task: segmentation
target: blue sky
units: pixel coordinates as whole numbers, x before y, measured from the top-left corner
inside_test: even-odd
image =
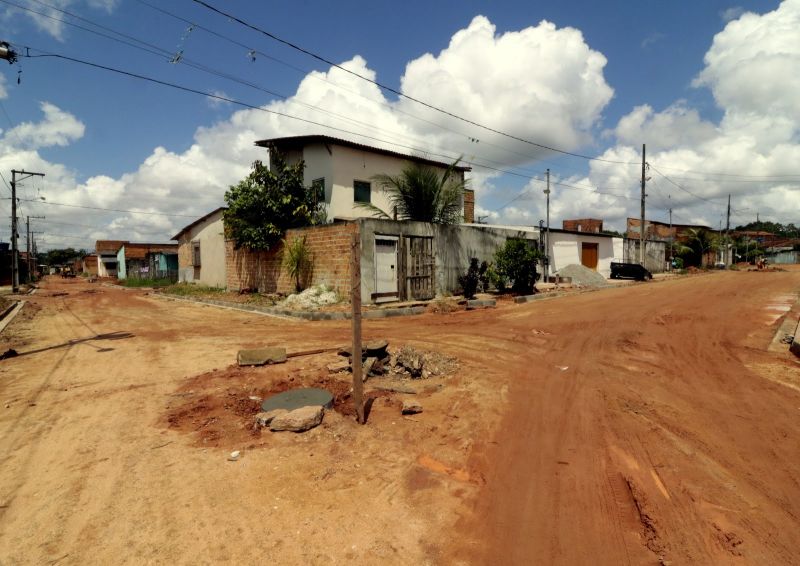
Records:
[[[735,224],[761,218],[796,223],[800,200],[799,136],[800,10],[799,0],[748,2],[407,2],[402,4],[355,2],[260,3],[216,0],[209,3],[362,74],[374,73],[378,81],[463,116],[538,143],[607,160],[636,163],[644,141],[651,161],[653,219],[663,220],[672,206],[677,221],[717,224],[728,193],[734,194]],[[409,151],[390,142],[489,164],[515,175],[475,167],[474,181],[480,213],[496,223],[534,224],[543,216],[540,178],[548,166],[556,183],[552,202],[554,226],[567,217],[602,217],[609,228],[624,229],[624,217],[638,215],[636,167],[550,154],[445,117],[343,73],[216,14],[190,0],[4,0],[0,2],[1,38],[35,55],[47,52],[79,58],[363,133],[365,126],[299,105],[298,101],[375,125],[369,134],[396,150]],[[220,204],[226,187],[243,176],[258,152],[250,143],[262,137],[307,133],[348,134],[300,124],[51,57],[35,57],[10,67],[2,61],[0,169],[8,181],[11,168],[45,170],[47,178],[27,183],[23,197],[45,196],[48,202],[169,214],[165,216],[92,210],[23,201],[23,214],[45,214],[48,220],[36,221],[43,247],[90,246],[96,238],[166,240],[182,225]],[[259,86],[253,88],[189,66],[200,65]],[[114,33],[122,31],[136,48],[100,36]],[[197,25],[190,31],[190,24],[147,6],[147,2]],[[435,127],[407,116],[411,114],[437,123]],[[57,20],[96,30],[95,35]],[[254,62],[243,45],[258,51]],[[0,226],[0,238],[7,239],[9,228]],[[51,19],[11,5],[49,14]],[[284,102],[264,90],[290,97]],[[7,199],[0,212],[9,216]],[[168,62],[181,51],[181,62]]]

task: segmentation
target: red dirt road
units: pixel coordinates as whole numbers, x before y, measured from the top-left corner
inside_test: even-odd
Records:
[[[796,274],[726,273],[585,295],[557,304],[542,305],[530,318],[514,317],[504,329],[519,345],[518,355],[526,361],[509,366],[510,404],[492,448],[476,456],[489,468],[486,487],[476,500],[473,515],[461,521],[459,531],[473,535],[453,547],[453,555],[469,563],[500,564],[717,564],[799,564],[800,554],[800,367],[790,355],[765,354],[781,306],[794,302],[799,282]],[[499,325],[481,326],[482,333],[501,332]],[[748,367],[756,367],[781,382],[770,381]],[[531,334],[531,326],[548,332],[542,335]]]
[[[453,377],[428,380],[418,396],[426,410],[410,419],[399,416],[399,395],[378,398],[364,428],[332,410],[322,425],[306,434],[252,433],[248,397],[293,384],[315,383],[335,354],[290,359],[288,364],[244,371],[227,370],[239,348],[277,343],[295,351],[346,343],[347,322],[305,323],[177,302],[81,282],[49,281],[0,337],[2,348],[13,347],[24,355],[0,363],[0,564],[244,563],[268,559],[288,564],[800,564],[800,363],[788,354],[766,352],[781,316],[798,298],[800,271],[768,273],[718,273],[629,286],[520,305],[504,303],[495,310],[364,321],[366,337],[386,337],[394,348],[406,342],[459,358],[460,368]],[[185,408],[199,413],[176,428],[165,423]],[[229,451],[243,450],[241,461],[227,462]]]

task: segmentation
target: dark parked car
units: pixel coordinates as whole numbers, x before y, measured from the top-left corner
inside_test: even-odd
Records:
[[[651,280],[652,278],[652,273],[641,265],[636,263],[611,262],[611,273],[610,277],[613,279],[628,278],[635,279],[640,281]]]

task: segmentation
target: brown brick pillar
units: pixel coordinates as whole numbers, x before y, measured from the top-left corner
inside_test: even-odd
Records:
[[[463,207],[464,217],[464,223],[474,223],[475,219],[474,212],[474,207],[475,201],[474,190],[470,189],[465,189],[464,194],[464,203]]]

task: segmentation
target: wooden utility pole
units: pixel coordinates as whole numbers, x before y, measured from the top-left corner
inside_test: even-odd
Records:
[[[351,255],[350,259],[351,283],[352,329],[352,354],[353,396],[358,422],[363,425],[365,421],[363,395],[363,375],[361,316],[361,304],[360,233],[356,224],[356,229],[351,239]]]
[[[674,255],[673,247],[674,249],[674,240],[672,226],[672,208],[669,208],[669,232],[670,238],[669,261],[669,270],[673,269],[672,268],[672,264]]]
[[[30,218],[39,219],[45,219],[45,216],[26,216],[26,232],[27,236],[26,240],[27,256],[27,264],[28,268],[27,275],[27,281],[28,283],[32,282],[32,278],[34,263],[32,260],[32,254],[33,250],[32,241],[32,233],[30,229]]]
[[[19,181],[26,179],[33,176],[39,176],[44,177],[44,173],[33,173],[24,171],[12,170],[11,193],[12,193],[11,216],[11,233],[12,255],[12,293],[17,293],[19,290],[19,253],[17,240],[18,236],[17,215],[17,200],[16,195],[17,175],[22,175]]]
[[[646,195],[645,191],[646,177],[646,147],[643,143],[642,150],[642,162],[641,185],[641,203],[640,226],[640,264],[645,268],[645,244],[646,240],[645,233],[645,207]]]
[[[725,259],[726,267],[732,263],[730,260],[730,222],[731,200],[731,194],[728,195],[727,212],[726,228],[725,241]]]
[[[546,226],[545,249],[545,256],[544,279],[545,283],[549,282],[550,262],[550,186],[550,169],[548,168],[546,172],[546,182],[547,182],[545,191],[546,199]]]

